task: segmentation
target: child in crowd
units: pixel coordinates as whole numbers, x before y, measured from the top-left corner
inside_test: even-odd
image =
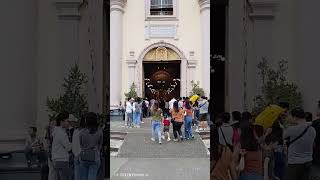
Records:
[[[168,142],[171,141],[169,130],[170,128],[170,120],[168,115],[166,114],[164,115],[163,124],[164,125],[163,130],[164,134],[162,138],[165,139],[165,135],[167,135],[167,140]]]

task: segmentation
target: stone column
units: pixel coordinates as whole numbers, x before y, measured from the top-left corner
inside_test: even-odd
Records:
[[[192,91],[191,81],[194,81],[196,84],[195,77],[195,72],[197,61],[195,60],[188,60],[188,76],[187,80],[188,78],[187,82],[188,81],[187,85],[188,93]],[[188,95],[190,94],[186,94]]]
[[[122,86],[121,88],[122,80],[122,58],[123,60],[122,53],[122,42],[123,36],[122,31],[123,25],[123,19],[124,7],[126,3],[126,0],[110,0],[110,25],[111,23],[110,30],[110,85],[110,108],[112,109],[118,106],[121,100]]]
[[[181,73],[180,82],[180,96],[183,97],[187,96],[188,95],[187,88],[187,82],[188,84],[187,75],[187,59],[181,59],[181,70],[180,75]]]
[[[126,92],[129,92],[130,88],[133,82],[134,84],[135,82],[136,87],[137,85],[135,81],[135,77],[136,77],[135,71],[137,62],[137,60],[127,60],[128,69],[127,73],[128,71],[128,88]]]
[[[75,63],[79,63],[79,23],[81,16],[80,17],[79,7],[81,3],[81,0],[55,0],[55,4],[57,12],[58,24],[58,54],[60,71],[59,74],[59,79],[63,79],[67,74],[70,67]]]
[[[261,88],[260,90],[261,84],[258,74],[257,64],[264,58],[271,62],[276,57],[273,57],[273,50],[272,52],[273,44],[272,37],[273,25],[272,25],[274,17],[274,11],[277,5],[276,0],[252,0],[250,1],[252,8],[252,12],[248,15],[252,18],[254,25],[254,30],[251,34],[253,41],[254,46],[253,47],[247,56],[252,58],[248,59],[247,72],[247,99],[250,103],[250,101],[256,94],[260,94]]]
[[[200,9],[201,15],[201,20],[202,48],[202,63],[201,61],[202,67],[202,79],[201,85],[205,91],[205,95],[208,96],[210,95],[210,0],[199,0]]]

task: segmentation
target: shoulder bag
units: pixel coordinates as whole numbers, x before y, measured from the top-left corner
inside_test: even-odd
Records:
[[[233,152],[233,145],[229,144],[226,140],[224,133],[221,128],[219,128],[222,134],[222,135],[227,147],[230,147],[228,148],[232,151],[230,152]]]
[[[82,161],[91,162],[95,162],[96,158],[96,152],[95,148],[90,148],[92,149],[82,150],[80,154],[80,158]]]
[[[301,134],[291,141],[290,138],[290,136],[287,143],[287,145],[288,149],[290,145],[291,145],[296,141],[305,135],[305,134],[310,127],[311,126],[307,126],[307,128],[305,128],[305,129]]]

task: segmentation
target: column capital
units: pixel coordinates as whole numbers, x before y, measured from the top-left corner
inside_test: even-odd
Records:
[[[201,12],[207,9],[210,10],[210,0],[198,0],[199,2],[200,8],[200,12]]]
[[[113,11],[121,11],[123,14],[125,5],[127,2],[127,0],[110,0],[110,12]]]
[[[195,68],[197,64],[197,60],[188,60],[187,62],[188,68]]]
[[[80,20],[81,16],[79,10],[80,5],[82,4],[82,0],[54,0],[54,4],[56,8],[57,12],[57,15],[59,19],[70,20]]]
[[[138,60],[126,60],[126,62],[128,65],[128,67],[136,67],[137,61]]]
[[[254,12],[250,13],[250,17],[251,17],[254,19],[273,19],[274,17],[274,13],[275,9],[278,5],[278,0],[249,0],[250,3],[252,7],[253,11]]]

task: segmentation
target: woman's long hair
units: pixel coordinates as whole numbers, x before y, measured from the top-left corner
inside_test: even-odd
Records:
[[[175,101],[173,104],[173,109],[175,112],[179,112],[179,106],[178,101]]]
[[[260,148],[258,141],[255,134],[255,127],[252,125],[246,127],[242,130],[240,139],[241,145],[242,148],[247,150],[248,151],[258,151]]]
[[[98,117],[96,113],[90,112],[88,113],[87,114],[85,120],[86,118],[86,127],[89,131],[90,134],[94,134],[98,129]]]
[[[190,102],[191,101],[187,100],[185,102],[185,108],[189,110],[190,109],[192,108],[190,104]]]

